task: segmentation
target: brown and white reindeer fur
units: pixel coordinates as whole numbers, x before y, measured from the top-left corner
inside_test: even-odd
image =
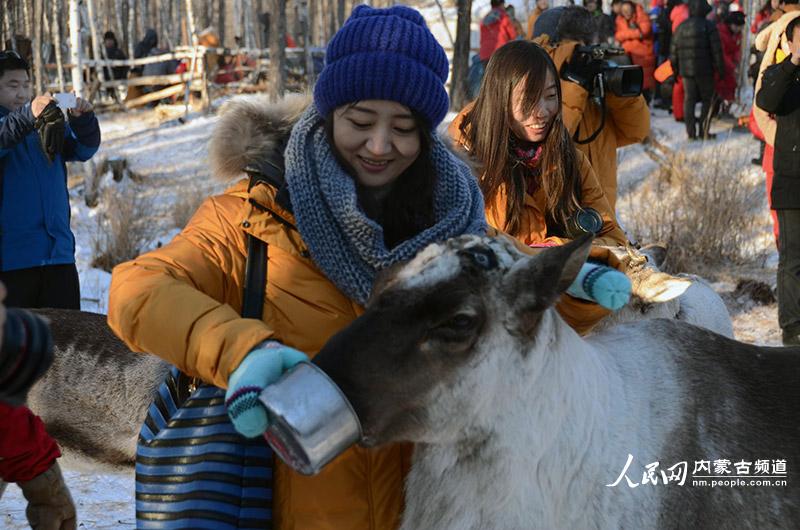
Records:
[[[49,319],[54,345],[54,362],[44,377],[33,386],[28,397],[28,405],[44,422],[48,433],[58,441],[63,451],[62,465],[74,469],[112,471],[130,470],[134,463],[136,444],[140,428],[158,387],[165,380],[169,365],[155,356],[131,352],[113,333],[107,324],[105,315],[62,309],[36,309],[36,313]]]
[[[619,325],[581,338],[558,315],[552,305],[572,281],[588,253],[589,240],[583,239],[529,258],[501,239],[464,236],[428,248],[408,264],[389,271],[377,285],[366,313],[330,341],[314,361],[343,389],[361,420],[366,447],[401,441],[416,442],[414,460],[407,482],[403,530],[691,528],[796,528],[800,515],[800,485],[790,478],[788,487],[716,488],[669,484],[609,487],[622,472],[629,454],[635,458],[626,475],[639,484],[645,464],[660,462],[663,469],[682,461],[709,460],[785,459],[789,473],[800,465],[800,426],[795,418],[800,406],[800,348],[765,348],[745,344],[676,320],[653,319]]]
[[[667,318],[685,322],[705,328],[730,338],[734,338],[732,320],[723,300],[703,278],[695,275],[683,274],[676,276],[664,273],[659,270],[661,247],[646,248],[641,251],[623,247],[608,247],[624,266],[626,274],[632,282],[632,292],[630,301],[627,305],[602,320],[594,330],[601,331],[622,323],[655,318]]]

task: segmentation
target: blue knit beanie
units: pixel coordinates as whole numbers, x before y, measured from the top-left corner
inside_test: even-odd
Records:
[[[361,100],[376,99],[396,101],[423,115],[432,129],[445,118],[449,105],[448,96],[444,87],[449,71],[447,56],[428,28],[422,16],[416,10],[400,5],[379,10],[365,5],[359,5],[353,11],[350,17],[332,39],[326,50],[326,64],[314,88],[314,101],[319,114],[326,116],[339,106]]]

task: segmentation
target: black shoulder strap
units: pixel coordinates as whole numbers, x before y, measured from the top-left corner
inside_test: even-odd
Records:
[[[262,319],[264,298],[267,276],[267,243],[249,234],[247,234],[247,255],[245,269],[245,281],[243,289],[243,299],[241,316],[246,318]],[[251,188],[254,183],[251,176]]]
[[[243,301],[241,315],[245,318],[250,318],[261,319],[263,311],[264,296],[267,277],[267,243],[253,236],[248,234],[246,266],[245,275],[245,282],[243,290]]]

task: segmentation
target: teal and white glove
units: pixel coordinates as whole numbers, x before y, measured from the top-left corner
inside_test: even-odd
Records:
[[[613,268],[592,262],[587,262],[582,267],[578,275],[566,292],[571,296],[596,303],[610,310],[617,310],[627,304],[631,294],[631,283],[626,275]]]
[[[258,398],[264,388],[278,381],[283,373],[300,362],[310,360],[304,353],[275,341],[266,341],[250,351],[229,378],[225,401],[228,414],[236,431],[249,439],[263,434],[268,426],[267,411]]]

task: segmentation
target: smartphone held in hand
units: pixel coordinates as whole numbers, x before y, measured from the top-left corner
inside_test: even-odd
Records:
[[[72,109],[76,107],[76,95],[73,93],[56,93],[52,96],[56,99],[58,107],[63,110]]]

